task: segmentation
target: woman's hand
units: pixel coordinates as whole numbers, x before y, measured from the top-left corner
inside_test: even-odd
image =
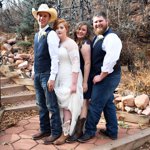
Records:
[[[76,72],[78,73],[75,72],[72,72],[72,79],[71,88],[70,86],[71,93],[76,93],[77,89],[78,75],[80,73]]]
[[[82,84],[83,88],[83,92],[85,93],[88,89],[88,84],[86,83],[84,83]]]
[[[76,84],[72,84],[71,87],[70,93],[71,92],[72,93],[76,93],[77,87],[77,85]]]

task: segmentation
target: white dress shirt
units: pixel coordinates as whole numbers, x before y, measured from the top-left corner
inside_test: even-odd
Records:
[[[58,52],[59,42],[60,40],[55,31],[51,30],[53,31],[50,31],[47,37],[47,40],[48,48],[51,60],[51,64],[50,75],[49,80],[55,80],[56,76],[56,75],[58,72],[58,63],[59,61],[58,56]],[[43,28],[40,28],[39,31],[40,33],[41,31],[45,32],[45,30],[50,26],[48,25]],[[34,68],[33,66],[32,73],[34,73]]]
[[[122,43],[119,37],[114,33],[111,33],[107,35],[104,39],[102,46],[102,48],[106,53],[105,58],[104,56],[103,66],[101,67],[101,71],[104,72],[108,72],[109,74],[113,72],[114,71],[113,67],[115,66],[118,59],[119,59],[122,47]]]

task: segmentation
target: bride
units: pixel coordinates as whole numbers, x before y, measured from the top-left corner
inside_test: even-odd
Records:
[[[61,112],[62,120],[63,124],[62,129],[63,127],[63,132],[61,136],[54,143],[54,144],[59,145],[65,143],[66,139],[73,134],[74,129],[76,124],[76,122],[80,114],[82,105],[83,103],[83,97],[82,80],[82,76],[80,68],[80,64],[79,51],[78,47],[75,41],[69,37],[68,36],[67,34],[69,30],[69,25],[67,21],[63,19],[59,19],[55,21],[54,25],[54,29],[60,39],[59,54],[59,69],[55,84],[55,90]]]

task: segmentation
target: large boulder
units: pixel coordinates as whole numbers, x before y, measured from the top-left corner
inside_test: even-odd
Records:
[[[143,110],[144,109],[149,105],[149,99],[148,95],[144,94],[137,96],[134,101],[136,106],[137,107]]]

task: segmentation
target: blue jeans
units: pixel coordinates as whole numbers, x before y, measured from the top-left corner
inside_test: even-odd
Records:
[[[61,124],[60,114],[56,96],[54,91],[50,92],[48,90],[47,84],[50,74],[48,73],[36,73],[34,76],[34,83],[36,94],[36,102],[39,107],[39,111],[40,127],[41,132],[50,132],[52,136],[53,135],[60,135],[62,131]],[[51,114],[51,118],[50,116]]]
[[[117,136],[118,132],[118,126],[116,114],[116,109],[114,103],[113,104],[114,97],[113,95],[114,91],[118,85],[119,84],[121,75],[119,70],[117,73],[114,72],[106,77],[105,79],[93,85],[92,90],[91,101],[90,101],[88,110],[87,119],[85,126],[85,134],[90,134],[88,135],[94,136],[96,132],[97,128],[96,127],[100,119],[102,111],[103,111],[106,122],[106,129],[109,134],[109,135],[116,136]]]

